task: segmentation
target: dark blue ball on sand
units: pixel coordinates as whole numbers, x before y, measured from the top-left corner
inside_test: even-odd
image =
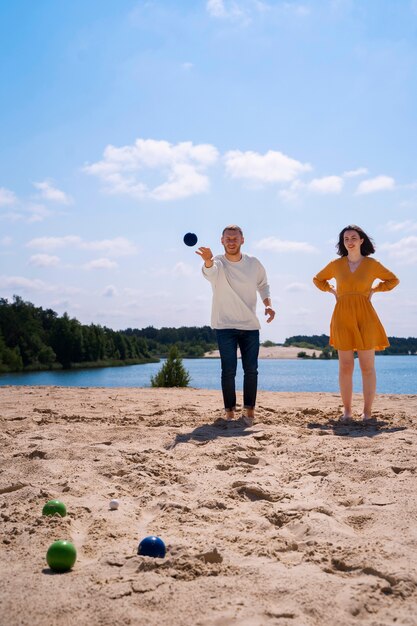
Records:
[[[184,243],[188,246],[195,246],[198,240],[197,236],[193,233],[189,233],[191,232],[185,234],[183,239]]]
[[[148,536],[143,539],[139,544],[138,549],[138,555],[151,557],[156,558],[164,558],[166,553],[166,548],[164,543],[162,539],[158,537],[154,536]]]

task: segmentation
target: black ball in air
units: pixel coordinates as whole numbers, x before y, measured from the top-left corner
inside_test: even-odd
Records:
[[[198,240],[197,236],[193,233],[188,232],[188,233],[185,234],[183,240],[186,245],[192,247],[190,246],[195,246]]]

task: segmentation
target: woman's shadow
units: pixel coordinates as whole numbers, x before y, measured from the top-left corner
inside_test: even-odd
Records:
[[[250,435],[254,432],[251,428],[246,425],[242,419],[232,420],[226,420],[222,418],[218,418],[212,424],[205,424],[196,428],[192,431],[188,433],[183,433],[177,434],[174,441],[166,447],[170,449],[181,443],[187,443],[191,441],[201,442],[202,443],[214,440],[220,437],[227,438],[238,437],[242,437]]]
[[[343,422],[333,419],[329,419],[327,423],[310,422],[306,427],[310,429],[317,429],[323,431],[332,431],[337,436],[358,438],[363,437],[374,437],[384,433],[392,433],[406,430],[405,426],[394,427],[389,425],[389,422],[375,418],[365,421],[353,421]]]

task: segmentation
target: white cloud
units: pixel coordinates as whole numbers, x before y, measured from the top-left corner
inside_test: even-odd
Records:
[[[298,176],[303,173],[312,169],[309,164],[304,164],[296,160],[289,157],[278,151],[269,151],[264,154],[251,151],[244,152],[237,150],[226,152],[224,159],[227,173],[233,178],[240,178],[260,183],[281,183],[293,181]]]
[[[358,168],[354,170],[345,171],[343,174],[343,177],[348,178],[363,176],[368,174],[368,169],[366,168]]]
[[[118,294],[118,292],[115,286],[111,285],[108,285],[104,290],[102,293],[102,296],[105,297],[112,298],[117,296]]]
[[[47,217],[49,217],[53,213],[43,205],[34,204],[30,204],[27,208],[29,215],[28,221],[30,223],[43,221]]]
[[[308,183],[309,190],[315,192],[323,194],[335,194],[340,193],[343,187],[344,182],[342,177],[333,175],[314,179]]]
[[[115,261],[113,261],[109,260],[111,259],[105,258],[98,258],[84,265],[84,269],[90,270],[99,269],[112,269],[119,266],[118,265]]]
[[[51,211],[44,206],[40,204],[30,202],[26,203],[18,200],[14,193],[4,189],[5,188],[0,188],[0,206],[13,205],[18,205],[6,213],[2,213],[0,218],[13,222],[21,220],[30,223],[43,221],[47,217],[53,214]]]
[[[36,182],[33,183],[34,187],[40,191],[40,196],[44,199],[49,201],[67,205],[71,204],[72,200],[69,195],[55,187],[51,181],[45,180],[46,181]]]
[[[142,289],[130,288],[124,288],[123,292],[128,296],[131,297],[143,297],[144,293]]]
[[[306,253],[319,252],[316,248],[310,244],[303,242],[281,240],[272,236],[263,239],[255,243],[254,246],[257,250],[258,249],[276,252],[299,252]]]
[[[391,232],[408,231],[410,231],[417,230],[417,222],[415,222],[411,220],[406,220],[402,222],[398,222],[390,221],[386,224],[386,229]]]
[[[186,71],[190,71],[194,68],[194,64],[191,62],[185,62],[182,64],[182,68]]]
[[[29,260],[29,264],[38,267],[56,267],[60,261],[59,257],[46,254],[38,254],[36,255],[32,255]]]
[[[417,262],[417,236],[410,236],[402,239],[395,243],[386,243],[379,246],[379,250],[383,250],[388,252],[388,254],[402,264],[413,264]]]
[[[135,245],[127,239],[123,237],[117,237],[113,239],[85,242],[81,242],[80,247],[83,249],[88,250],[101,251],[112,257],[129,256],[137,253],[137,249]]]
[[[285,287],[285,291],[290,292],[296,293],[299,292],[304,292],[309,291],[310,288],[308,284],[298,282],[294,282],[294,283],[289,284]]]
[[[155,267],[147,268],[145,272],[146,275],[150,275],[154,277],[160,277],[173,276],[178,277],[185,276],[198,275],[200,270],[195,267],[181,261],[171,267],[167,266],[163,267]]]
[[[311,14],[311,8],[308,6],[301,4],[295,4],[295,5],[286,3],[288,4],[286,5],[291,8],[295,13],[297,15],[301,17],[303,17],[307,16]]]
[[[57,299],[51,301],[51,305],[52,307],[65,310],[69,308],[75,309],[76,308],[80,308],[76,305],[72,304],[71,303],[69,299]]]
[[[0,187],[0,206],[4,206],[14,204],[17,200],[15,193],[3,187]]]
[[[0,214],[0,218],[1,220],[8,221],[12,223],[24,220],[26,218],[23,214],[16,211],[11,211],[9,212]]]
[[[82,241],[79,236],[65,236],[63,237],[42,237],[33,239],[29,241],[26,245],[28,247],[40,249],[45,250],[53,250],[64,247],[68,245],[76,246],[78,247]]]
[[[382,175],[374,178],[362,181],[359,185],[356,191],[356,194],[364,194],[377,192],[382,191],[390,190],[394,189],[395,181],[392,177]]]
[[[190,276],[195,273],[195,269],[191,266],[183,262],[178,262],[173,268],[171,273],[175,276]]]
[[[283,200],[287,202],[291,202],[296,201],[299,197],[302,191],[305,189],[306,185],[298,180],[294,180],[287,189],[280,190],[279,195]]]
[[[184,142],[173,145],[166,141],[137,139],[134,144],[118,148],[110,145],[105,148],[103,160],[84,166],[84,172],[96,176],[104,182],[106,193],[127,195],[136,199],[143,199],[148,198],[161,201],[168,201],[187,197],[208,191],[209,185],[209,179],[204,173],[207,168],[215,163],[218,158],[218,150],[210,144],[201,144],[195,145],[191,142]],[[165,182],[152,187],[145,182],[147,170],[158,170],[165,178]]]
[[[223,0],[207,0],[206,7],[208,13],[213,17],[221,18],[227,15],[226,9]]]
[[[53,287],[47,284],[43,281],[39,279],[29,279],[24,277],[18,276],[0,276],[0,288],[7,289],[16,289],[24,291],[31,291],[44,292],[53,291]]]
[[[77,287],[49,284],[39,279],[31,279],[20,276],[8,276],[2,275],[0,278],[0,289],[12,291],[16,290],[28,292],[38,292],[75,295],[83,292],[83,290]]]
[[[234,1],[230,1],[226,3],[224,0],[207,0],[206,7],[207,11],[211,17],[223,19],[240,19],[245,16],[244,12],[238,4]]]
[[[70,246],[80,249],[86,250],[99,251],[103,252],[109,256],[117,257],[124,256],[128,256],[136,254],[137,250],[136,246],[126,238],[122,237],[118,237],[111,239],[92,241],[84,241],[78,236],[69,235],[62,237],[43,237],[33,239],[27,243],[27,247],[35,248],[43,250],[53,250]]]
[[[3,246],[7,247],[11,245],[13,241],[11,237],[9,236],[3,236],[0,240],[0,245]]]
[[[294,15],[301,18],[310,15],[311,11],[310,7],[305,4],[294,2],[280,2],[276,4],[266,2],[259,0],[239,0],[239,3],[235,0],[207,0],[206,5],[206,10],[211,17],[219,19],[249,23],[251,17],[256,13],[263,14],[268,11],[276,11],[282,15]]]
[[[296,201],[300,196],[306,192],[310,192],[324,194],[338,194],[342,192],[345,184],[345,179],[366,175],[369,171],[365,168],[357,168],[359,169],[346,171],[341,175],[333,175],[315,178],[308,182],[304,182],[298,179],[292,181],[288,188],[279,191],[279,194],[282,199],[286,201]]]
[[[413,189],[413,190],[417,189],[417,181],[414,181],[414,182],[402,185],[402,188],[407,189]]]

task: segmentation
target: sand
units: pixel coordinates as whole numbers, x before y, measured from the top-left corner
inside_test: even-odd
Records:
[[[219,392],[189,389],[108,389],[41,387],[1,387],[0,392],[1,459],[0,488],[0,624],[38,625],[249,626],[394,626],[417,625],[417,396],[379,395],[375,405],[375,424],[340,425],[335,421],[341,408],[337,394],[260,392],[257,423],[252,427],[223,421]],[[48,546],[57,539],[71,540],[79,551],[74,569],[64,574],[52,573],[44,560]],[[137,556],[137,545],[142,538],[153,533],[163,538],[167,547],[166,559]],[[69,511],[66,518],[41,516],[43,504],[54,497],[64,501]],[[116,497],[121,501],[118,511],[109,511],[109,499]]]

